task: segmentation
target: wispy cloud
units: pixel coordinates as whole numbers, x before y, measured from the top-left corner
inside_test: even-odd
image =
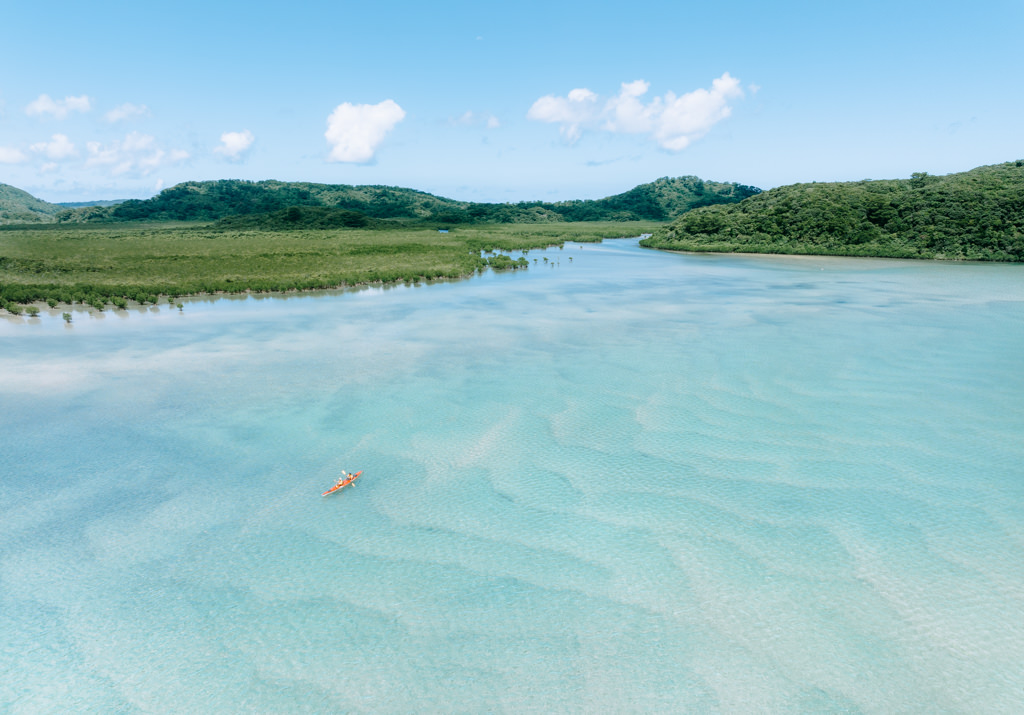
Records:
[[[78,151],[74,145],[65,134],[54,134],[49,142],[42,142],[31,145],[30,150],[41,154],[52,160],[60,160],[69,158],[78,155]]]
[[[624,161],[626,159],[623,157],[615,157],[611,158],[602,160],[590,160],[585,162],[585,165],[589,167],[597,167],[610,165]]]
[[[137,105],[130,103],[125,103],[107,112],[105,117],[108,122],[114,123],[130,119],[147,116],[149,112],[147,105]]]
[[[370,162],[386,136],[405,116],[405,112],[394,100],[388,99],[374,105],[343,103],[334,110],[327,120],[328,127],[325,136],[332,148],[327,159],[334,162],[363,163]]]
[[[89,155],[85,165],[89,167],[108,167],[112,175],[118,176],[128,174],[146,176],[163,166],[182,162],[189,157],[189,152],[180,149],[164,150],[158,146],[154,137],[136,132],[130,132],[122,141],[115,141],[105,145],[98,142],[90,142],[86,144]]]
[[[620,133],[649,135],[659,146],[670,151],[679,151],[709,132],[713,126],[731,114],[730,100],[744,97],[738,80],[726,73],[713,81],[710,89],[697,89],[679,96],[671,92],[646,102],[642,99],[649,89],[649,83],[643,80],[623,83],[618,94],[602,102],[598,95],[588,89],[573,89],[565,98],[548,95],[537,100],[530,108],[527,117],[533,120],[559,124],[562,136],[570,143],[575,143],[586,129]]]
[[[67,97],[61,101],[54,100],[46,94],[42,94],[35,100],[25,107],[25,111],[28,116],[51,115],[57,119],[64,119],[72,112],[88,112],[91,108],[91,101],[89,97],[84,95],[77,97]]]
[[[247,129],[240,132],[225,132],[220,136],[221,145],[215,148],[214,152],[222,155],[231,160],[240,160],[244,154],[248,151],[254,142],[255,138],[251,131]]]
[[[0,164],[15,164],[27,161],[28,156],[18,149],[11,147],[6,147],[0,146]]]
[[[449,123],[456,126],[483,126],[489,129],[495,129],[501,126],[500,120],[494,114],[466,111],[463,115],[449,120]]]

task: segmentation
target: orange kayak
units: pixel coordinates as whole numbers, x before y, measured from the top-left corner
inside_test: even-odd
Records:
[[[351,484],[362,474],[362,469],[354,474],[349,475],[347,478],[333,486],[333,487],[322,493],[322,496],[326,496]]]

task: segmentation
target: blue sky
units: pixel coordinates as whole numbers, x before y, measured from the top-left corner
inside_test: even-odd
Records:
[[[181,181],[231,178],[406,186],[465,201],[601,198],[665,176],[692,175],[768,188],[795,182],[907,177],[915,171],[943,174],[1024,157],[1023,2],[700,2],[448,2],[195,2],[40,2],[8,2],[0,19],[0,180],[51,201],[148,197]]]

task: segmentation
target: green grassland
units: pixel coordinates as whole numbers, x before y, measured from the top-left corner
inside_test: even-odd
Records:
[[[651,232],[660,224],[653,222],[522,224],[463,226],[442,234],[433,226],[399,225],[361,229],[323,229],[265,230],[210,224],[141,223],[10,226],[0,228],[0,305],[18,313],[22,305],[43,300],[59,304],[82,303],[122,307],[129,301],[151,303],[191,294],[226,292],[262,292],[319,289],[378,283],[415,282],[433,279],[467,277],[491,267],[497,270],[526,267],[527,260],[512,260],[502,252],[536,249],[571,241],[590,242]]]

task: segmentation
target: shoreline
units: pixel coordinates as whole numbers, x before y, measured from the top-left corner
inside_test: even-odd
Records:
[[[141,303],[128,299],[124,308],[107,303],[102,311],[90,304],[78,302],[70,304],[58,302],[53,308],[43,299],[19,305],[21,313],[12,313],[4,307],[0,307],[0,318],[8,323],[29,324],[47,319],[61,319],[64,313],[72,314],[72,321],[65,321],[70,327],[75,317],[104,318],[108,315],[125,318],[133,314],[140,315],[178,312],[183,314],[190,304],[213,303],[224,300],[233,301],[302,298],[340,295],[373,289],[386,290],[464,281],[490,273],[503,273],[521,269],[504,270],[489,267],[484,270],[462,275],[425,278],[415,281],[400,279],[281,291],[246,290],[206,292],[174,296],[174,303],[168,302],[166,293],[159,295],[157,303]],[[641,248],[651,251],[697,257],[729,257],[815,261],[845,262],[852,259],[879,262],[887,261],[903,263],[910,261],[942,265],[1011,266],[1024,264],[1018,262],[951,259],[840,255],[832,254],[690,251],[637,245]],[[608,238],[599,241],[642,240],[645,235]],[[569,243],[596,243],[569,240],[548,245],[543,250],[564,246]],[[36,307],[37,313],[30,315],[25,312],[29,307]]]
[[[858,259],[879,261],[883,260],[929,262],[946,265],[959,264],[984,265],[1024,265],[1024,261],[995,261],[972,259],[900,256],[878,256],[824,253],[753,252],[747,251],[699,251],[665,248],[654,246],[645,246],[641,244],[641,248],[648,250],[685,255],[698,256],[731,256],[754,257],[771,257],[805,259]]]
[[[326,288],[296,289],[285,291],[255,291],[247,290],[235,292],[224,291],[177,296],[174,303],[164,300],[153,303],[141,303],[129,300],[124,308],[107,303],[102,311],[90,304],[76,302],[72,304],[60,303],[52,307],[44,300],[19,305],[23,310],[16,315],[5,308],[0,308],[0,318],[24,321],[41,318],[44,314],[50,317],[61,318],[64,313],[77,313],[92,316],[114,315],[127,318],[132,313],[138,314],[183,311],[191,303],[213,303],[221,300],[280,299],[337,295],[356,292],[372,288],[387,289],[465,280],[474,276],[455,278],[436,278],[413,283],[403,281],[387,282],[375,282]],[[36,315],[25,314],[28,307],[35,307],[39,309]],[[167,298],[161,294],[160,299]]]
[[[236,291],[222,291],[177,295],[174,303],[168,302],[166,294],[159,294],[157,303],[142,303],[132,300],[126,300],[126,306],[122,308],[108,302],[102,311],[89,303],[75,302],[70,304],[59,302],[51,307],[44,299],[18,305],[21,309],[20,313],[12,313],[5,307],[0,307],[0,318],[13,322],[23,322],[34,319],[40,319],[45,314],[50,317],[62,318],[63,313],[80,313],[91,316],[103,316],[110,314],[126,318],[132,313],[158,313],[170,308],[169,312],[183,312],[189,303],[213,303],[221,300],[282,299],[339,295],[373,289],[387,290],[459,282],[492,273],[505,273],[514,272],[525,268],[496,268],[487,265],[484,270],[455,276],[430,277],[412,281],[399,278],[391,281],[372,281],[360,283],[302,289],[298,288],[281,291],[263,291],[248,289]],[[37,307],[39,312],[34,315],[25,314],[28,307]],[[623,240],[637,237],[621,237],[603,240]],[[572,242],[568,241],[559,244],[553,244],[542,250]]]
[[[517,252],[524,258],[531,252],[562,248],[568,243],[587,244],[599,244],[605,241],[626,240],[641,240],[651,234],[643,233],[629,236],[604,236],[591,241],[581,236],[544,237],[540,242],[525,241],[523,245],[511,248],[506,246],[480,249],[484,264],[475,266],[471,271],[463,271],[447,275],[424,275],[348,283],[281,290],[263,290],[251,288],[191,293],[153,293],[157,301],[144,303],[121,296],[123,307],[110,300],[110,295],[99,294],[99,299],[107,299],[101,311],[93,304],[83,301],[66,302],[58,301],[51,307],[46,298],[24,303],[12,303],[19,308],[19,313],[13,313],[0,303],[0,317],[10,321],[23,321],[38,318],[45,314],[52,317],[60,317],[67,312],[93,315],[111,313],[118,315],[151,312],[169,306],[168,297],[173,298],[175,308],[181,302],[181,309],[196,301],[209,302],[225,299],[243,299],[265,297],[287,298],[323,294],[337,294],[374,288],[387,289],[463,281],[488,274],[514,272],[528,268],[529,264],[492,265],[487,261],[497,256],[510,257]],[[37,309],[34,315],[26,314],[26,310],[33,307]]]
[[[99,312],[139,309],[140,305],[164,305],[169,297],[175,304],[186,297],[271,294],[280,295],[359,289],[367,286],[416,285],[437,281],[462,280],[490,271],[526,269],[528,252],[563,246],[566,242],[595,243],[611,238],[630,238],[650,233],[650,225],[596,223],[584,225],[505,225],[462,231],[440,237],[436,232],[299,232],[259,235],[169,231],[154,238],[137,227],[125,228],[124,233],[64,231],[46,235],[46,242],[18,231],[5,236],[5,260],[0,273],[0,315],[15,316],[52,310],[80,311],[90,304]]]

